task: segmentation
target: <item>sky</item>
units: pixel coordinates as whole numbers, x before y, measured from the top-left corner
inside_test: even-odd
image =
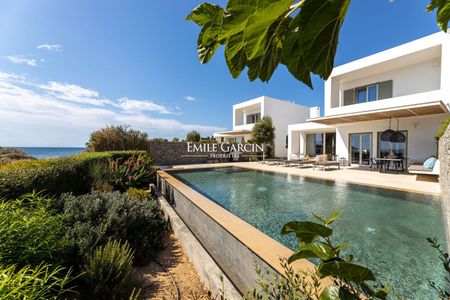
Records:
[[[249,82],[244,72],[236,81],[229,73],[223,57],[223,48],[219,49],[212,61],[204,65],[199,63],[195,52],[199,26],[185,20],[186,15],[203,1],[135,0],[131,1],[109,0],[26,0],[0,0],[0,146],[84,146],[91,132],[108,125],[126,125],[147,132],[151,138],[160,137],[168,138],[177,137],[184,138],[188,131],[197,130],[204,136],[232,127],[232,104],[265,95],[310,106],[323,106],[323,81],[316,77],[313,80],[313,90],[293,78],[283,66],[279,67],[269,83]],[[339,65],[439,31],[434,14],[425,12],[427,0],[352,0],[346,19],[342,27],[335,65]],[[224,6],[226,1],[209,1]]]

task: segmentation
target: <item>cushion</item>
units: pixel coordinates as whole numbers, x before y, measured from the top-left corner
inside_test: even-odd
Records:
[[[429,158],[423,163],[423,167],[426,169],[433,169],[434,166],[436,162],[436,158],[435,157],[431,157]]]

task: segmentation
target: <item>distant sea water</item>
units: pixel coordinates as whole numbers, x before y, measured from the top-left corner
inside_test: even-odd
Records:
[[[78,154],[84,151],[86,149],[83,147],[16,147],[22,149],[27,153],[27,154],[39,159],[48,158],[55,158],[73,155]]]

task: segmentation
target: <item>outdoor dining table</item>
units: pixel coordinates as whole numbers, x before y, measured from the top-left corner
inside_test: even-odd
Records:
[[[398,175],[399,168],[400,166],[403,173],[405,169],[403,161],[406,159],[404,158],[389,158],[385,157],[387,158],[373,158],[380,166],[380,174],[383,170],[383,165],[386,173],[387,172],[391,163],[395,166],[395,170]]]

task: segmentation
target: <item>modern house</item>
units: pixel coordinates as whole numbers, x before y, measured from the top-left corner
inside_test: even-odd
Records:
[[[251,131],[255,123],[265,116],[271,117],[275,128],[274,155],[277,157],[287,157],[287,143],[288,125],[291,124],[304,122],[308,119],[318,117],[320,112],[319,107],[308,107],[277,99],[263,96],[257,98],[233,105],[233,126],[231,131],[219,132],[215,133],[214,136],[218,142],[244,142],[251,139]]]
[[[308,155],[327,154],[331,157],[336,157],[352,165],[369,165],[371,157],[384,157],[390,154],[399,157],[403,157],[415,162],[423,162],[429,155],[436,155],[437,145],[434,135],[443,120],[449,116],[450,100],[450,35],[440,32],[358,60],[336,67],[325,84],[324,116],[312,117],[305,121],[288,126],[288,158],[298,155]],[[400,131],[407,137],[404,142],[389,142],[381,140],[380,134],[389,128]]]

